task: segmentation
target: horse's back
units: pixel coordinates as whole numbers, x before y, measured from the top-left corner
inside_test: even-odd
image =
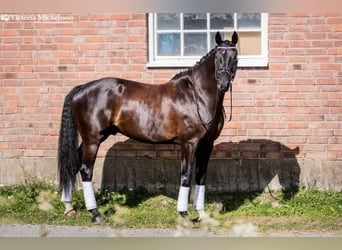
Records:
[[[97,130],[100,133],[113,125],[117,131],[130,137],[138,140],[155,142],[170,141],[179,141],[180,131],[191,130],[192,124],[198,123],[198,118],[196,106],[193,97],[192,83],[186,77],[176,80],[172,80],[166,83],[156,85],[137,82],[119,78],[103,78],[84,84],[79,92],[74,98],[74,111],[77,115],[77,123],[81,129],[84,128],[84,137],[91,130],[94,134]]]

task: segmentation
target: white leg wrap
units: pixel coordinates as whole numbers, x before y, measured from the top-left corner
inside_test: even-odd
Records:
[[[89,182],[82,182],[83,188],[84,197],[87,210],[89,210],[97,208],[96,201],[94,193],[93,183],[91,181]]]
[[[194,199],[194,203],[193,203],[195,210],[200,211],[200,210],[204,210],[205,191],[205,186],[203,185],[196,185],[195,188]]]
[[[181,186],[179,192],[177,206],[177,211],[182,212],[186,212],[188,209],[188,204],[190,189],[190,187],[185,187]]]
[[[62,203],[63,202],[65,206],[65,210],[64,214],[68,214],[69,212],[73,210],[72,201],[72,188],[68,189],[70,190],[65,190],[63,187],[61,198]]]
[[[64,187],[61,193],[61,201],[64,202],[71,202],[72,200],[72,188],[68,189],[70,190],[65,190]]]

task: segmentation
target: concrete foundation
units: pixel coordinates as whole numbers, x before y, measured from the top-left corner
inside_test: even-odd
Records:
[[[215,192],[228,191],[261,191],[269,188],[275,190],[303,187],[314,188],[321,190],[325,190],[342,191],[342,161],[328,161],[308,159],[298,159],[294,158],[286,159],[219,159],[215,158],[210,160],[208,168],[207,186],[207,190]],[[119,190],[125,187],[132,189],[142,186],[153,192],[171,194],[175,194],[179,188],[180,178],[179,174],[180,170],[180,159],[149,158],[145,157],[137,158],[117,158],[110,157],[106,158],[97,158],[94,175],[95,188],[105,188],[111,190]],[[0,161],[0,185],[6,185],[20,183],[24,183],[29,181],[42,180],[58,185],[57,172],[57,158],[43,158],[23,157],[21,158],[2,158]]]

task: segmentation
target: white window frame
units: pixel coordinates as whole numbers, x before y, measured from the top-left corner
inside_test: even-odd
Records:
[[[156,20],[157,16],[156,13],[149,13],[148,15],[149,41],[149,60],[146,67],[169,67],[167,68],[176,67],[190,67],[194,65],[202,56],[157,56],[157,37],[156,28],[157,24]],[[239,55],[238,60],[239,58],[238,65],[240,67],[266,67],[268,64],[268,13],[261,13],[261,27],[254,29],[249,28],[247,29],[241,28],[240,31],[260,31],[261,33],[261,55]],[[239,29],[236,26],[236,21],[233,28],[239,33]],[[217,30],[223,32],[227,32],[227,30]],[[208,30],[205,31],[209,32]],[[209,35],[208,38],[209,41]]]

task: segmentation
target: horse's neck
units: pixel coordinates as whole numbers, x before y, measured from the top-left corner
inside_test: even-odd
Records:
[[[217,113],[221,111],[221,107],[223,103],[223,99],[224,95],[218,91],[217,87],[217,83],[215,77],[215,72],[214,61],[208,65],[201,65],[193,71],[193,80],[194,82],[197,106],[200,117],[204,125],[209,125],[214,120]]]

